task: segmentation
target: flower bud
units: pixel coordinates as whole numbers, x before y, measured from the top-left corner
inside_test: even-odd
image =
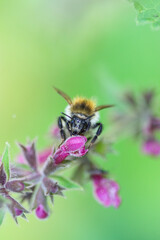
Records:
[[[23,212],[21,209],[15,208],[14,211],[15,209],[15,214],[16,216],[20,216]]]
[[[36,209],[35,211],[36,215],[39,219],[46,219],[48,216],[48,214],[43,205],[44,204],[39,204],[39,205]]]
[[[24,190],[24,184],[21,182],[17,180],[13,180],[8,182],[5,184],[6,189],[7,189],[14,192],[20,192]]]
[[[85,154],[89,151],[85,149],[85,144],[87,140],[88,139],[84,136],[73,136],[75,137],[70,137],[67,139],[66,140],[55,153],[53,157],[55,161],[56,164],[60,164],[66,157],[70,155],[70,156],[81,157],[85,155]]]
[[[60,149],[58,149],[55,153],[53,157],[54,160],[56,164],[60,164],[68,155],[69,157],[69,153],[64,152]]]
[[[118,197],[119,186],[115,181],[102,177],[104,176],[98,175],[94,175],[92,176],[94,188],[94,193],[95,197],[99,203],[106,207],[113,206],[116,208],[118,208],[121,202],[121,200],[119,196]]]
[[[85,144],[87,140],[88,139],[84,136],[73,136],[75,137],[70,137],[61,145],[60,149],[66,152],[73,152],[77,151],[83,147],[84,147]]]
[[[142,146],[142,150],[145,154],[153,156],[159,156],[160,154],[160,142],[157,141],[153,139],[151,139],[146,141],[145,141]]]

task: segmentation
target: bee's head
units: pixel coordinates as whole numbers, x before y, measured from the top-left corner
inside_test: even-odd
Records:
[[[73,115],[73,116],[70,123],[71,125],[71,127],[72,135],[76,135],[84,133],[88,128],[88,127],[90,124],[90,118],[81,118],[75,115]]]
[[[74,115],[71,120],[70,125],[71,123],[71,127],[72,135],[77,135],[81,132],[84,127],[85,122],[84,121],[84,120]]]
[[[68,120],[70,117],[69,123],[72,136],[73,135],[77,135],[81,134],[85,132],[90,129],[91,123],[90,121],[91,119],[94,115],[88,116],[90,117],[85,117],[85,115],[81,114],[83,116],[80,116],[76,114],[75,113],[72,117],[62,112],[62,114],[68,117]]]

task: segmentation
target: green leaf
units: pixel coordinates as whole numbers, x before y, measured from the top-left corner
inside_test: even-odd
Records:
[[[156,28],[160,29],[160,1],[158,0],[128,0],[133,3],[135,8],[137,11],[137,22],[140,24],[144,24],[149,23],[155,28]]]
[[[52,176],[53,179],[57,181],[59,185],[67,189],[73,189],[82,190],[82,187],[78,184],[77,183],[70,180],[64,177],[60,176],[54,176],[56,175]]]
[[[0,227],[2,224],[4,219],[5,213],[5,209],[4,208],[0,208]]]
[[[9,158],[9,147],[10,147],[8,143],[6,143],[6,145],[4,153],[2,157],[2,164],[3,162],[5,172],[7,176],[8,181],[10,177],[10,173]]]

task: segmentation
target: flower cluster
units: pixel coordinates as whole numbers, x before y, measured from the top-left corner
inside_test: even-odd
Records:
[[[129,93],[125,94],[124,98],[125,102],[124,106],[126,106],[126,110],[124,111],[119,112],[114,115],[113,119],[117,126],[119,126],[120,132],[120,133],[125,132],[127,132],[125,130],[129,131],[137,138],[138,136],[141,140],[142,144],[142,152],[145,154],[153,156],[159,156],[160,154],[160,137],[158,136],[160,129],[160,116],[157,115],[155,111],[153,102],[155,101],[155,92],[152,90],[142,93],[142,96],[136,97],[133,93]]]
[[[81,184],[90,179],[92,181],[94,190],[94,195],[99,202],[106,207],[113,206],[117,208],[121,201],[118,195],[119,187],[117,183],[109,178],[107,173],[103,170],[99,169],[91,160],[92,152],[94,152],[106,155],[106,150],[104,147],[104,142],[102,139],[89,150],[87,149],[88,141],[86,136],[70,136],[54,150],[50,146],[42,151],[37,151],[35,141],[31,142],[27,145],[19,144],[22,153],[16,157],[14,165],[9,162],[9,147],[7,145],[0,163],[0,220],[4,217],[6,210],[9,210],[16,222],[18,216],[26,218],[26,214],[30,213],[34,211],[38,219],[46,219],[50,215],[49,200],[54,205],[54,199],[56,195],[64,196],[64,191],[71,189],[81,189]],[[71,166],[76,166],[71,180],[63,176],[61,172]],[[54,132],[52,127],[52,136],[60,140],[58,129]],[[23,202],[28,202],[28,211],[22,206]],[[20,203],[12,197],[12,193],[20,199]],[[87,178],[83,176],[87,174]]]

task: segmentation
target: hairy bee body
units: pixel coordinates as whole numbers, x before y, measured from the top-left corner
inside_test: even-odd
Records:
[[[96,104],[94,100],[92,100],[80,97],[78,97],[73,100],[73,104],[66,107],[65,112],[66,114],[72,117],[75,115],[76,115],[80,118],[85,119],[88,117],[93,116],[90,120],[92,125],[96,123],[99,119],[99,113],[97,112],[95,112]]]
[[[65,109],[65,113],[61,113],[66,116],[60,116],[58,119],[58,126],[59,126],[62,139],[65,140],[67,136],[66,130],[67,130],[70,136],[75,135],[84,135],[89,134],[92,130],[97,128],[97,130],[90,143],[90,146],[94,143],[102,131],[102,123],[98,122],[99,118],[99,114],[98,111],[103,109],[106,108],[114,106],[112,105],[106,105],[96,106],[96,104],[94,100],[89,99],[81,97],[76,97],[75,99],[71,100],[71,98],[66,94],[60,90],[56,88],[55,89],[59,95],[60,94],[69,104]]]
[[[81,113],[87,116],[93,115],[95,111],[96,105],[95,101],[88,99],[80,97],[76,97],[75,100],[74,98],[71,106],[71,112],[77,113]]]

